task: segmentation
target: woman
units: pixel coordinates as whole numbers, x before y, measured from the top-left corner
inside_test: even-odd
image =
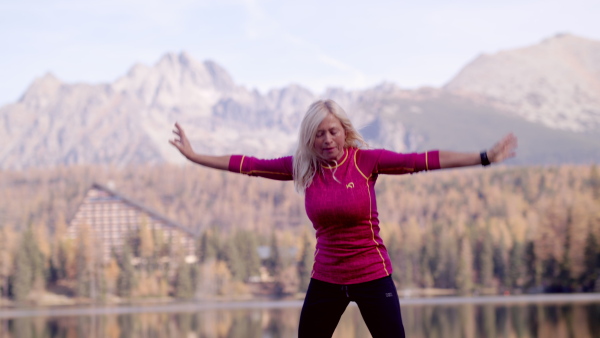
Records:
[[[301,313],[299,327],[299,337],[331,337],[342,315],[350,301],[355,301],[373,337],[405,337],[397,292],[391,277],[392,269],[390,259],[379,233],[379,225],[374,186],[379,174],[404,174],[427,170],[489,164],[502,161],[515,155],[517,140],[512,133],[506,136],[487,152],[477,153],[460,153],[445,151],[429,151],[424,153],[401,154],[381,149],[368,150],[364,140],[353,126],[341,107],[331,100],[314,102],[309,108],[301,124],[298,147],[295,155],[271,160],[265,160],[237,155],[218,157],[198,154],[193,151],[183,129],[176,123],[174,132],[177,137],[170,141],[187,159],[204,166],[250,175],[280,180],[293,180],[297,191],[304,194],[307,214],[316,230],[317,241],[312,276]]]

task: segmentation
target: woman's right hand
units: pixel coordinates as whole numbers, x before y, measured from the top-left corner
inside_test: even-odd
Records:
[[[176,129],[172,132],[177,136],[172,140],[168,141],[179,150],[185,157],[189,159],[195,154],[191,146],[189,141],[183,129],[176,121],[175,126]]]

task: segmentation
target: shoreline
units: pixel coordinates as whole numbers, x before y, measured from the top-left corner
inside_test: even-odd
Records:
[[[270,309],[301,307],[303,300],[270,300],[262,301],[252,300],[250,301],[192,301],[172,303],[135,304],[112,306],[93,305],[89,306],[64,306],[0,309],[0,319],[35,317],[88,316],[151,313],[186,313],[199,311],[216,310]],[[578,293],[576,294],[558,294],[524,295],[490,296],[462,297],[409,298],[400,298],[400,306],[442,305],[489,304],[496,304],[515,305],[527,303],[532,304],[591,303],[600,303],[600,293]],[[350,305],[356,306],[354,302]]]

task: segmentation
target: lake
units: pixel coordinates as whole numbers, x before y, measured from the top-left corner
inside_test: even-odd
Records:
[[[189,338],[236,337],[295,337],[302,301],[280,301],[258,302],[254,301],[228,303],[192,302],[158,305],[106,307],[64,308],[0,310],[0,338],[71,338],[75,337],[104,338],[138,337],[149,338],[184,337]],[[600,294],[579,294],[575,295],[557,295],[453,298],[401,299],[403,320],[408,337],[448,338],[459,337],[517,337],[521,338],[536,337],[576,338],[600,337]],[[338,338],[357,338],[370,336],[357,307],[352,303],[345,312],[334,335]]]

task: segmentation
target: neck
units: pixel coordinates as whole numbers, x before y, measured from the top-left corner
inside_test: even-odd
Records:
[[[330,160],[322,159],[322,161],[324,164],[325,165],[336,165],[340,163],[344,158],[346,155],[346,149],[344,148],[342,152],[338,158]]]

